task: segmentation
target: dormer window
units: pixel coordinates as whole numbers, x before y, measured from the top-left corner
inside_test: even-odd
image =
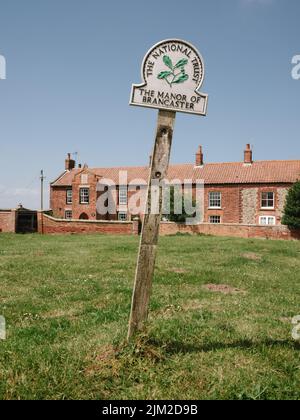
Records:
[[[88,174],[81,174],[81,184],[88,184]]]

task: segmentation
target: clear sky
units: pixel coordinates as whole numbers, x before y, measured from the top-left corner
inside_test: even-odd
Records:
[[[300,81],[291,79],[292,57],[300,52],[300,0],[294,0],[138,0],[0,0],[0,52],[7,60],[7,80],[0,80],[0,207],[14,207],[20,202],[31,209],[39,205],[39,171],[43,168],[47,177],[46,185],[63,171],[66,152],[79,152],[79,161],[91,167],[146,164],[153,145],[157,110],[128,106],[131,84],[140,82],[140,67],[144,55],[151,46],[162,39],[181,38],[193,43],[201,52],[205,61],[206,77],[201,90],[209,95],[208,114],[206,118],[178,113],[171,159],[174,163],[192,162],[198,145],[204,145],[205,162],[241,160],[244,147],[248,142],[254,145],[254,158],[258,160],[269,159],[300,159]]]

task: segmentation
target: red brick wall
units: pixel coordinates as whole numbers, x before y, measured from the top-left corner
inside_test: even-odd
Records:
[[[164,236],[178,233],[201,234],[220,236],[247,238],[286,239],[284,240],[300,239],[300,231],[292,232],[285,226],[268,226],[250,225],[228,224],[211,224],[207,223],[196,225],[192,225],[178,224],[170,222],[162,222],[160,226],[160,235]],[[76,233],[91,234],[96,233],[109,234],[138,235],[138,221],[128,222],[100,221],[81,221],[77,220],[69,221],[53,218],[43,214],[43,223],[40,211],[38,214],[38,229],[39,233],[52,234],[61,234]]]
[[[84,168],[75,176],[71,187],[51,187],[50,196],[50,207],[53,212],[53,216],[59,218],[65,218],[65,211],[72,211],[72,217],[75,219],[79,219],[82,214],[86,214],[89,220],[97,220],[96,207],[97,193],[96,188],[97,182],[97,178],[88,168]],[[89,204],[80,204],[80,188],[89,188]],[[68,189],[72,189],[73,197],[72,204],[66,204],[66,194]],[[82,175],[87,175],[86,182],[82,182],[83,180]]]
[[[38,212],[38,232],[46,234],[60,234],[77,233],[90,234],[94,233],[113,234],[134,235],[138,234],[138,222],[124,222],[102,221],[87,221],[75,220],[69,221],[61,219],[57,219]]]
[[[243,191],[249,189],[257,191],[254,201],[251,204],[255,214],[253,223],[259,223],[259,216],[263,216],[268,215],[276,217],[276,224],[280,224],[279,194],[278,193],[279,189],[290,188],[291,184],[271,184],[267,185],[255,184],[242,184],[238,185],[205,185],[204,194],[204,222],[209,222],[209,217],[214,215],[221,216],[222,223],[243,223],[243,199],[242,195]],[[275,192],[275,210],[261,210],[261,192]],[[209,192],[221,192],[222,196],[222,209],[209,209]]]
[[[90,204],[79,204],[79,191],[81,186],[85,187],[80,183],[81,177],[77,176],[71,187],[51,187],[50,196],[50,207],[53,212],[53,216],[57,218],[65,218],[65,211],[70,210],[74,219],[78,219],[82,213],[86,213],[90,220],[109,220],[114,221],[119,219],[117,214],[107,214],[103,215],[97,214],[96,203],[101,194],[105,192],[96,192],[96,179],[90,177],[88,185],[90,192]],[[119,187],[116,187],[116,189],[112,194],[112,199],[115,200],[117,212],[122,209],[118,204]],[[66,203],[66,191],[72,187],[73,197],[73,203],[68,205]],[[136,194],[136,191],[128,191],[128,204],[131,197]],[[128,208],[126,212],[130,213],[129,217],[141,216],[141,214],[132,214]]]
[[[63,218],[65,217],[65,210],[72,210],[72,205],[67,205],[66,202],[66,187],[54,187],[56,188],[51,188],[50,195],[50,207],[53,211],[53,215],[54,217]]]
[[[160,226],[160,235],[170,235],[178,233],[203,234],[218,236],[238,237],[245,238],[255,238],[278,239],[284,239],[288,240],[293,239],[300,239],[300,231],[291,232],[286,226],[268,226],[250,225],[228,224],[210,224],[206,223],[197,225],[190,225],[178,224],[170,222],[162,222]]]
[[[240,223],[240,187],[236,185],[222,185],[220,186],[205,186],[204,193],[204,222],[209,222],[209,216],[221,216],[222,223]],[[221,209],[209,209],[209,192],[221,192],[222,196],[222,200]]]
[[[75,175],[72,185],[73,194],[72,215],[74,219],[80,219],[81,214],[85,213],[87,215],[89,220],[97,220],[96,209],[97,193],[96,189],[97,183],[97,179],[96,175],[90,172],[88,168],[83,168],[82,171]],[[89,204],[80,204],[80,198],[79,200],[80,190],[81,187],[85,188],[89,188]],[[87,183],[84,182],[82,176],[87,176]]]
[[[16,213],[14,210],[8,211],[1,211],[0,209],[0,232],[10,232],[14,233],[16,230]]]
[[[272,184],[268,185],[264,184],[239,184],[235,185],[205,185],[204,194],[204,222],[209,222],[209,217],[215,215],[220,215],[222,223],[244,223],[259,224],[259,216],[271,215],[276,217],[276,224],[280,225],[281,213],[279,195],[279,190],[290,188],[290,184]],[[97,215],[96,207],[97,197],[96,187],[97,183],[97,177],[92,173],[87,168],[75,176],[72,186],[73,192],[73,205],[66,205],[66,191],[67,187],[55,187],[51,189],[51,201],[50,205],[55,217],[64,218],[65,214],[65,210],[72,210],[73,214],[73,218],[78,219],[82,213],[87,213],[89,220],[94,220],[98,219],[105,220],[116,220],[118,215],[107,215],[103,216]],[[79,204],[79,190],[82,185],[81,175],[86,173],[88,176],[88,185],[90,189],[90,204]],[[261,193],[264,191],[275,192],[275,210],[261,210]],[[222,196],[222,209],[209,209],[209,192],[221,192]],[[245,204],[243,200],[243,193],[248,190],[253,192],[254,195],[250,197],[248,209],[245,209]],[[129,192],[128,201],[132,195],[136,192]],[[118,201],[118,189],[117,187],[116,196]],[[250,212],[250,216],[246,215]],[[252,220],[244,220],[249,218]]]

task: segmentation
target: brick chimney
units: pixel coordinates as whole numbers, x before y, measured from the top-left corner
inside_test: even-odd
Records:
[[[72,154],[68,153],[67,158],[65,161],[65,170],[69,171],[75,168],[75,160],[71,159],[71,155]]]
[[[203,153],[202,146],[200,145],[196,153],[196,157],[195,166],[200,167],[198,166],[203,166],[204,164],[204,158]]]
[[[253,162],[253,154],[250,144],[247,144],[246,146],[246,150],[244,152],[244,164],[247,165],[251,165]]]

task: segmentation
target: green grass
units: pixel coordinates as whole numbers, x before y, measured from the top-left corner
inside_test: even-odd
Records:
[[[127,347],[124,342],[126,336],[138,242],[138,238],[113,236],[52,236],[0,234],[0,314],[7,318],[7,341],[0,341],[0,399],[271,399],[300,399],[300,346],[291,339],[291,317],[300,314],[300,242],[293,242],[188,236],[165,237],[160,239],[149,321],[144,331]],[[224,284],[234,288],[232,293],[225,294],[202,287],[208,284]]]

